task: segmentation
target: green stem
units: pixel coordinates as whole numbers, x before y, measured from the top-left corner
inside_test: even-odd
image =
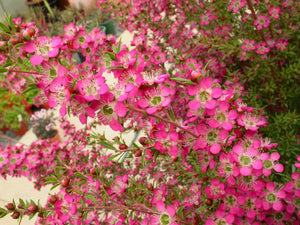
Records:
[[[46,7],[49,12],[54,19],[54,14],[47,0],[43,0]]]

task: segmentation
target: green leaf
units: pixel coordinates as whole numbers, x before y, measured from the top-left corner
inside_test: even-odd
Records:
[[[143,152],[141,160],[143,168],[144,166],[145,168],[145,158],[146,154],[147,153]]]
[[[170,78],[170,80],[179,81],[186,82],[184,84],[190,85],[194,85],[196,84],[191,81],[190,80],[178,77],[172,77],[174,78]]]
[[[7,22],[11,29],[11,32],[14,34],[16,32],[15,27],[15,25],[12,19],[12,17],[10,14],[6,19]]]
[[[0,68],[0,73],[7,72],[9,70],[5,68]]]
[[[31,220],[36,214],[37,213],[33,213],[29,216],[29,220]]]
[[[31,84],[27,86],[29,86],[25,91],[24,89],[23,94],[25,94],[38,89],[36,86],[36,84],[34,84],[31,86],[30,87]]]
[[[45,181],[46,179],[45,184],[56,183],[58,182],[57,178],[51,177],[47,177],[46,176]]]
[[[4,24],[0,22],[0,28],[4,31],[10,33],[10,29]]]
[[[77,184],[79,185],[77,186],[81,186],[87,182],[87,180],[83,180]]]
[[[87,194],[83,196],[85,197],[85,198],[90,200],[95,203],[96,202],[98,201],[94,196],[90,194]]]
[[[9,58],[8,57],[4,65],[1,66],[3,67],[7,67],[12,65],[13,63],[13,61]]]
[[[85,179],[83,180],[87,179],[85,176],[78,172],[76,172],[75,171],[74,176],[81,178],[79,179]]]
[[[8,214],[5,212],[0,212],[0,218],[2,218],[6,216]]]
[[[105,141],[100,141],[99,144],[101,144],[101,145],[106,147],[112,150],[116,150],[116,148],[112,145]]]
[[[113,46],[113,51],[116,55],[117,54],[120,52],[121,46],[121,40],[120,38],[119,43],[117,47],[115,46]]]
[[[116,61],[117,61],[117,59],[115,55],[110,52],[105,52],[110,58],[111,60]]]
[[[60,186],[60,183],[58,183],[54,185],[49,189],[52,190],[56,188],[56,187]]]
[[[116,66],[114,67],[108,67],[105,69],[110,70],[123,69],[125,68],[122,66]]]
[[[174,112],[170,106],[170,116],[173,121],[177,120],[176,119],[174,113]]]
[[[107,162],[119,156],[121,153],[119,153],[114,155],[113,155],[106,159],[105,162]]]
[[[60,178],[60,174],[57,168],[55,166],[54,170],[55,176],[59,179]]]
[[[19,204],[22,204],[20,205],[25,206],[25,202],[21,199],[19,199]]]
[[[15,47],[12,48],[16,49],[14,48],[18,48],[25,45],[24,44],[24,43],[19,43],[13,46]]]

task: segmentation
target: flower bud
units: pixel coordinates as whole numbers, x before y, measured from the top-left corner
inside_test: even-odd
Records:
[[[142,151],[138,150],[137,149],[134,153],[135,157],[140,157],[142,155]]]
[[[207,206],[211,206],[213,202],[212,199],[207,199],[206,198],[205,203]]]
[[[33,204],[28,207],[28,211],[31,213],[36,213],[38,211],[38,207],[34,204]]]
[[[96,169],[94,168],[92,168],[88,171],[90,171],[90,174],[95,175],[96,175]]]
[[[70,182],[70,178],[68,177],[64,177],[61,181],[61,185],[64,187],[68,187],[68,186]]]
[[[140,137],[138,140],[140,144],[144,146],[148,144],[148,139],[145,137]]]
[[[56,204],[54,203],[58,200],[56,196],[55,195],[51,195],[48,199],[48,202],[51,204]]]
[[[14,203],[8,203],[6,206],[7,209],[11,211],[15,209],[14,205],[12,204]]]
[[[124,150],[128,148],[129,147],[125,144],[120,144],[119,147],[120,150]]]
[[[199,77],[200,77],[201,73],[202,72],[196,71],[192,71],[191,76],[191,81],[193,82],[197,82]]]
[[[14,219],[18,219],[20,217],[20,213],[16,211],[12,214],[11,218],[12,217]]]
[[[8,41],[10,41],[12,45],[17,45],[15,44],[21,43],[21,41],[20,37],[16,36],[14,37],[13,37]]]

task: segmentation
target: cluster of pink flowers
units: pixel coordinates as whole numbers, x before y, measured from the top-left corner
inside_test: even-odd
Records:
[[[0,148],[0,167],[2,176],[26,176],[38,183],[37,187],[48,183],[60,188],[55,195],[50,196],[46,204],[38,206],[39,217],[36,224],[161,224],[165,225],[188,224],[299,224],[300,208],[298,200],[300,196],[299,171],[293,173],[290,182],[283,184],[272,181],[270,175],[283,173],[283,165],[278,162],[280,155],[269,150],[276,145],[269,142],[258,133],[259,128],[267,124],[266,118],[259,114],[257,110],[244,104],[240,97],[242,88],[239,84],[221,83],[225,66],[220,60],[224,55],[219,56],[217,52],[211,52],[211,58],[200,60],[197,54],[209,46],[203,46],[184,54],[190,47],[190,42],[172,57],[166,56],[157,38],[167,34],[160,29],[150,27],[156,36],[150,44],[143,34],[133,40],[135,46],[133,50],[115,41],[114,37],[103,35],[98,28],[87,34],[84,29],[70,24],[65,27],[65,34],[60,37],[38,37],[38,31],[13,53],[12,58],[28,59],[33,67],[27,72],[32,74],[37,86],[48,101],[51,108],[58,107],[61,116],[66,116],[68,112],[78,117],[82,124],[92,121],[85,129],[77,131],[66,121],[61,121],[61,126],[70,137],[65,143],[51,145],[45,141],[35,142],[30,146]],[[168,41],[170,46],[183,45],[183,41],[190,40],[194,35],[195,23],[188,28],[183,25],[188,18],[178,17],[178,26],[182,26],[183,39],[179,39],[177,31],[173,29]],[[96,134],[98,124],[105,125],[122,134],[110,140],[103,134]],[[169,9],[166,1],[152,1],[148,2],[152,9],[146,12],[151,17],[156,14],[156,10]],[[139,15],[143,1],[136,1],[131,11],[130,30],[138,27],[132,19]],[[130,130],[143,132],[141,137],[129,147],[130,142],[123,134]],[[76,65],[71,62],[74,51],[82,52],[86,59],[83,63]],[[211,11],[207,16],[201,18],[202,24],[213,23],[217,13]],[[244,51],[258,50],[253,41],[247,40],[243,45]],[[216,27],[218,33],[222,31],[225,42],[229,37],[227,26]],[[246,3],[233,1],[231,5],[234,12]],[[164,67],[167,57],[172,65],[168,70]],[[116,85],[109,85],[108,78],[115,80]],[[106,154],[106,149],[114,151],[114,155]],[[211,37],[214,31],[202,35]],[[296,164],[295,171],[300,167]],[[157,21],[163,18],[155,17]]]

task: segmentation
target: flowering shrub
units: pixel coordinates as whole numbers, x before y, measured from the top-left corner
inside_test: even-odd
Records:
[[[101,0],[98,5],[102,9],[112,13],[114,17],[119,18],[124,28],[134,32],[133,44],[143,53],[144,57],[148,57],[153,48],[160,53],[155,56],[168,59],[168,63],[182,64],[177,72],[179,76],[184,78],[190,71],[186,68],[191,57],[197,61],[200,70],[207,64],[206,70],[212,76],[222,79],[222,83],[230,81],[241,84],[245,89],[242,93],[242,98],[248,105],[262,109],[270,125],[262,129],[262,134],[278,143],[277,151],[282,155],[281,163],[286,164],[286,174],[291,174],[295,158],[299,152],[300,115],[298,99],[300,98],[299,84],[300,80],[299,67],[300,63],[299,59],[300,17],[300,5],[298,1],[286,0],[281,1],[273,0],[260,1],[256,0],[216,0],[212,1],[170,0],[146,0],[124,1],[116,5],[111,0]],[[284,179],[282,175],[278,180]]]
[[[27,37],[21,33],[28,25],[8,19],[7,24],[1,26],[8,34],[19,37],[20,45],[12,42],[13,37],[5,42],[2,54],[10,55],[2,67],[12,66],[9,61],[14,61],[13,67],[23,66],[30,75],[29,89],[40,89],[49,103],[50,107],[58,107],[61,116],[66,118],[68,113],[76,116],[87,128],[78,131],[66,120],[61,120],[61,125],[69,139],[64,143],[50,145],[46,140],[34,142],[31,146],[8,147],[1,149],[0,166],[2,176],[25,176],[33,180],[38,188],[46,184],[52,185],[57,194],[50,195],[45,205],[21,200],[17,203],[13,202],[0,209],[0,216],[11,214],[13,218],[18,219],[27,215],[31,217],[38,215],[37,224],[232,224],[299,224],[299,162],[293,165],[293,172],[287,183],[274,182],[269,178],[274,174],[281,174],[284,170],[284,166],[278,162],[281,154],[269,151],[277,144],[272,143],[258,132],[260,127],[266,126],[267,120],[257,109],[247,106],[240,97],[242,88],[238,83],[221,80],[225,66],[218,60],[208,63],[201,62],[192,52],[190,56],[182,52],[174,53],[174,61],[168,70],[165,66],[168,56],[162,53],[158,42],[143,46],[138,46],[131,50],[116,41],[114,37],[106,36],[96,29],[87,34],[83,29],[72,25],[66,26],[67,33],[62,37],[39,37],[36,29]],[[104,133],[97,132],[98,125],[107,125],[119,135],[111,139],[106,137]],[[72,64],[71,56],[74,51],[81,51],[86,58],[84,63],[77,65]],[[131,131],[139,132],[139,141],[133,140],[131,144],[125,134]],[[208,18],[215,16],[212,12],[201,18],[204,26]],[[142,38],[136,42],[144,42]],[[16,26],[20,31],[14,30]],[[113,79],[115,83],[109,83]]]

